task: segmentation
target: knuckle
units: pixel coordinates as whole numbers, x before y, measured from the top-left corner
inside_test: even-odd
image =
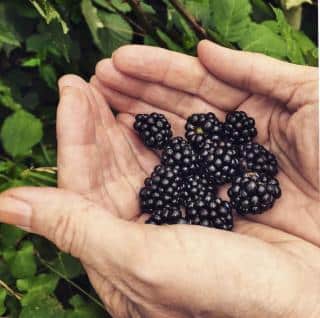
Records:
[[[86,219],[88,212],[91,208],[91,206],[89,203],[85,208],[73,213],[69,213],[58,215],[56,222],[52,226],[52,241],[56,244],[58,248],[65,252],[73,255],[74,257],[81,258],[86,242],[87,241],[85,223],[86,225]]]

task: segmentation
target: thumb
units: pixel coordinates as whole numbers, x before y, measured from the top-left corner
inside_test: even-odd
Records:
[[[89,201],[78,195],[68,191],[52,188],[17,188],[6,191],[0,195],[0,222],[16,225],[27,230],[45,237],[57,245],[57,247],[79,259],[85,264],[94,267],[98,272],[102,268],[105,270],[108,265],[113,266],[125,267],[132,256],[132,250],[136,249],[142,237],[139,225],[134,223],[130,223],[117,218],[108,211]]]
[[[279,100],[295,110],[297,105],[290,105],[291,99],[297,95],[299,86],[306,85],[311,82],[310,87],[304,87],[304,90],[310,91],[316,83],[317,75],[317,68],[292,64],[285,62],[257,53],[238,51],[222,47],[207,40],[199,42],[198,49],[198,56],[202,64],[212,73],[220,79],[234,86],[253,93],[268,96]],[[305,103],[312,103],[310,100]]]

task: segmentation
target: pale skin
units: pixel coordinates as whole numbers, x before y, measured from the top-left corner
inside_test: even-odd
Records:
[[[62,78],[59,84],[61,97],[57,118],[59,189],[31,188],[12,189],[0,195],[0,221],[26,227],[30,231],[45,236],[63,250],[70,253],[82,261],[97,292],[113,317],[198,317],[286,317],[320,317],[320,235],[317,90],[317,69],[289,64],[256,54],[232,51],[204,41],[199,44],[197,58],[150,47],[128,46],[117,50],[111,59],[101,61],[97,66],[96,73],[89,84],[72,75]],[[142,224],[146,216],[140,215],[137,195],[144,179],[159,161],[158,155],[144,148],[132,128],[135,113],[163,112],[171,122],[176,135],[182,135],[185,120],[191,113],[212,111],[222,120],[226,112],[234,109],[244,110],[256,119],[259,135],[258,140],[277,155],[280,167],[279,177],[283,194],[272,210],[258,217],[236,219],[234,233],[194,226],[179,225],[158,227]],[[115,118],[109,106],[119,111],[119,115]]]

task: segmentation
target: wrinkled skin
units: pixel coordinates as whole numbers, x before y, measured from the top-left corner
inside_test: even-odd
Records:
[[[320,317],[320,232],[317,103],[317,70],[276,61],[261,55],[228,50],[205,41],[200,43],[198,51],[199,59],[157,48],[130,46],[116,50],[111,60],[103,60],[97,65],[96,74],[89,84],[74,76],[67,76],[60,80],[61,99],[58,111],[57,133],[58,137],[59,190],[27,188],[9,190],[0,196],[0,217],[1,221],[30,227],[31,231],[45,236],[82,261],[93,284],[108,310],[116,317]],[[159,227],[141,224],[146,216],[140,215],[137,196],[144,179],[159,160],[156,154],[146,149],[138,139],[132,128],[135,113],[163,112],[171,122],[176,135],[183,135],[185,119],[192,113],[213,111],[222,121],[226,112],[234,109],[243,110],[255,118],[259,133],[258,141],[277,155],[280,167],[279,179],[281,183],[283,195],[270,212],[248,219],[236,218],[234,233],[193,226],[180,225]],[[20,213],[17,201],[32,207],[31,221]],[[120,113],[114,117],[106,101]]]

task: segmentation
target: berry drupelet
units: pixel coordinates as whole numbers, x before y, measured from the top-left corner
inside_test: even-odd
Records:
[[[190,116],[187,120],[185,127],[186,132],[185,135],[186,138],[192,146],[196,149],[200,149],[208,139],[213,140],[218,140],[221,138],[223,130],[223,125],[217,118],[213,113],[200,113],[198,114],[194,114]]]
[[[171,167],[160,165],[158,165],[154,170],[150,177],[145,180],[144,186],[141,190],[139,195],[140,197],[140,201],[141,211],[147,213],[151,213],[156,210],[160,210],[168,206],[175,207],[179,206],[180,202],[181,188],[181,179],[177,170]]]
[[[237,175],[239,171],[239,167],[238,152],[236,148],[232,143],[225,141],[211,142],[206,142],[200,154],[200,159],[202,160],[202,164],[205,169],[205,173],[209,176],[213,178],[213,180],[217,185],[221,185],[229,182]]]
[[[267,210],[272,208],[276,199],[280,198],[281,194],[281,190],[277,179],[258,173],[250,172],[236,178],[232,183],[232,185],[228,191],[228,194],[230,198],[232,207],[241,215],[252,214],[260,214]]]
[[[252,141],[257,135],[257,131],[255,127],[255,120],[247,115],[244,111],[234,111],[228,113],[225,120],[224,127],[224,135],[227,140],[234,143],[238,145],[246,143]]]
[[[250,143],[245,144],[240,147],[240,167],[244,172],[250,171],[254,172],[263,173],[272,177],[278,173],[278,164],[275,156],[266,149],[261,145],[253,142],[248,142]]]
[[[177,207],[173,207],[167,206],[162,209],[156,210],[153,213],[150,217],[146,222],[146,224],[162,225],[163,224],[177,224],[180,219],[182,218],[182,214],[179,208]]]
[[[194,225],[199,225],[221,229],[226,230],[232,230],[233,226],[233,222],[232,209],[228,202],[216,197],[213,195],[208,194],[207,196],[196,201],[190,202],[186,207],[186,216],[190,223]]]
[[[193,201],[200,200],[198,199],[203,198],[208,194],[215,194],[216,192],[216,187],[212,180],[205,175],[203,174],[195,174],[197,175],[192,175],[183,179],[182,196],[181,196],[184,203],[186,204]]]
[[[175,137],[170,140],[165,148],[162,153],[161,158],[161,162],[163,165],[172,167],[177,170],[183,175],[190,175],[195,172],[198,168],[198,157],[190,145],[186,140],[181,137]]]
[[[159,149],[159,150],[163,149],[172,136],[171,126],[163,114],[153,113],[151,114],[140,114],[135,117],[134,129],[138,132],[143,142],[148,148],[155,149]]]

